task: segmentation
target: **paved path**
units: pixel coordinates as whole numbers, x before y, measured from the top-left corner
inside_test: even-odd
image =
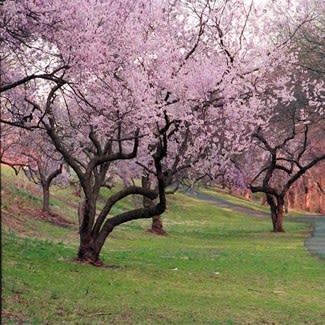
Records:
[[[291,217],[286,220],[296,222],[302,222],[311,224],[313,228],[311,235],[305,242],[305,245],[309,252],[320,257],[325,259],[325,215],[307,215],[303,217]],[[269,217],[269,214],[265,212],[255,210],[248,207],[242,206],[226,200],[222,198],[199,192],[187,192],[187,194],[198,199],[203,200],[209,202],[215,203],[218,207],[231,209],[238,212],[257,217]]]
[[[312,231],[311,235],[305,242],[306,247],[313,255],[317,255],[321,258],[325,259],[325,215],[309,215],[311,216],[299,217],[291,217],[289,221],[310,223],[312,226]]]

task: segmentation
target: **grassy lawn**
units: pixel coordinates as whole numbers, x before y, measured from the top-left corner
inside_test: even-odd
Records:
[[[200,187],[199,191],[208,195],[217,197],[218,198],[229,202],[242,207],[248,208],[255,211],[262,212],[269,214],[270,213],[270,209],[268,205],[260,205],[262,193],[257,193],[253,194],[253,199],[251,200],[228,194],[226,191],[216,187]],[[287,217],[298,216],[302,216],[306,215],[306,212],[300,210],[296,210],[290,209]],[[318,215],[312,212],[308,212],[308,215]]]
[[[263,212],[269,212],[269,208],[267,206],[263,206],[254,198],[254,200],[249,200],[235,196],[233,196],[218,188],[214,187],[204,188],[206,187],[200,187],[201,192],[212,196],[216,196],[221,199],[225,200],[237,205],[250,208],[250,209]]]
[[[7,169],[2,170],[2,211],[7,217],[3,222],[2,247],[3,323],[52,324],[277,324],[323,324],[325,315],[325,265],[323,261],[308,254],[304,247],[304,241],[310,230],[305,224],[291,222],[286,224],[287,234],[270,234],[270,220],[249,217],[221,209],[213,205],[179,194],[170,196],[168,210],[163,219],[168,236],[161,237],[145,232],[149,225],[149,220],[131,222],[116,229],[106,243],[102,256],[106,266],[101,269],[73,262],[78,243],[77,225],[66,228],[30,217],[30,209],[38,209],[41,203],[35,188],[22,189],[23,178],[15,178]],[[69,220],[76,221],[76,208],[78,201],[71,188],[53,190],[52,209]],[[121,210],[133,204],[132,199],[116,207]]]

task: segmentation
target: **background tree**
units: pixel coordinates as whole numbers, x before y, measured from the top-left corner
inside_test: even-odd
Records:
[[[0,160],[1,164],[7,165],[13,169],[17,176],[22,169],[22,168],[26,166],[28,162],[24,158],[16,153],[20,151],[21,145],[20,147],[21,132],[19,129],[11,127],[7,125],[1,125],[1,137],[0,156]]]
[[[309,108],[309,115],[307,109],[300,108],[302,103],[298,101],[295,107],[286,107],[287,112],[279,111],[272,121],[278,137],[274,137],[273,132],[268,131],[264,131],[260,128],[253,134],[254,144],[249,154],[255,156],[255,161],[250,163],[246,170],[246,175],[250,175],[249,186],[253,193],[260,192],[264,193],[271,210],[271,214],[274,232],[284,232],[283,226],[285,207],[285,202],[286,196],[291,187],[307,172],[318,164],[322,164],[325,158],[324,152],[325,152],[324,144],[322,140],[325,134],[322,115],[316,114],[313,108]]]
[[[63,163],[62,156],[55,151],[52,145],[48,143],[48,139],[44,139],[45,135],[35,138],[27,137],[28,141],[28,146],[26,143],[21,146],[22,150],[20,155],[24,157],[27,163],[23,168],[25,175],[36,184],[41,186],[43,195],[42,210],[45,214],[50,214],[50,188],[53,183],[60,184],[64,184],[68,182],[62,174],[63,168]],[[29,136],[36,135],[29,133]]]
[[[57,176],[61,175],[63,165],[62,156],[57,152],[44,133],[45,132],[36,131],[32,133],[23,129],[12,128],[7,126],[3,126],[2,134],[3,132],[1,151],[1,163],[8,165],[14,169],[17,175],[19,171],[23,171],[28,178],[36,184],[41,186],[43,194],[42,211],[47,214],[51,213],[49,204],[50,200],[50,187],[54,181],[62,184],[66,183],[65,177],[61,176],[60,181]],[[10,133],[6,132],[10,129]]]

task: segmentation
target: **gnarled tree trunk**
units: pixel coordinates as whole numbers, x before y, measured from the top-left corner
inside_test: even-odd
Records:
[[[152,217],[152,220],[151,229],[148,230],[151,232],[160,235],[165,235],[167,234],[165,230],[163,229],[163,225],[160,214],[157,216]]]
[[[156,215],[159,215],[165,211],[166,204],[163,181],[161,182],[159,190],[159,202],[148,208],[142,208],[124,212],[112,217],[106,217],[115,203],[129,195],[137,194],[147,196],[152,200],[157,197],[157,193],[153,191],[148,191],[142,188],[131,186],[122,190],[119,192],[114,194],[108,198],[104,207],[96,218],[96,207],[97,193],[95,196],[93,192],[85,192],[85,200],[79,205],[79,219],[80,225],[79,229],[80,239],[80,244],[78,252],[78,259],[80,262],[89,263],[96,266],[102,265],[99,255],[107,238],[117,225],[118,226],[123,223],[141,218],[151,218]]]
[[[78,252],[78,260],[82,262],[89,263],[95,265],[102,265],[99,255],[101,248],[97,242],[97,237],[91,230],[89,222],[94,219],[95,215],[96,197],[92,197],[81,201],[78,208],[79,226],[79,230],[80,242]]]
[[[282,196],[276,197],[268,194],[266,195],[268,204],[270,205],[272,222],[273,228],[273,232],[284,232],[283,224],[284,220],[284,212],[285,204],[284,199]]]
[[[102,263],[99,257],[100,249],[99,245],[98,245],[96,240],[92,235],[88,235],[80,234],[80,243],[78,251],[78,260],[82,262],[90,263],[91,264],[100,266]]]
[[[159,235],[166,235],[166,231],[163,229],[163,225],[160,214],[152,217],[151,229],[150,227],[148,230],[150,232]],[[152,200],[149,198],[144,196],[143,199],[143,207],[146,208],[151,208],[155,206],[154,200]],[[150,180],[148,176],[143,176],[142,179],[142,185],[145,189],[150,190],[151,188],[151,184]]]

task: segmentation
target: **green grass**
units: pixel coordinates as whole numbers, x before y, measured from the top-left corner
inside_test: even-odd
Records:
[[[248,200],[240,197],[231,195],[223,190],[219,188],[215,187],[201,187],[200,190],[201,192],[209,195],[214,196],[239,206],[251,209],[259,212],[270,213],[269,206],[265,206],[260,203],[261,199],[262,193],[257,193],[253,194],[252,200]],[[302,216],[307,213],[303,211],[290,209],[288,217],[297,216]],[[316,213],[308,212],[309,215],[318,214]]]
[[[286,224],[287,234],[270,234],[270,220],[244,216],[220,209],[213,205],[178,194],[169,197],[168,210],[163,220],[168,236],[158,237],[145,232],[149,224],[148,220],[130,222],[116,229],[106,243],[102,256],[107,267],[99,268],[79,264],[73,261],[78,244],[77,230],[64,228],[39,220],[26,220],[27,232],[4,230],[2,239],[3,295],[3,322],[16,324],[19,320],[31,324],[257,324],[322,324],[325,316],[325,273],[324,262],[308,254],[304,247],[304,241],[309,231],[305,224],[291,222]],[[75,218],[74,209],[70,204],[78,204],[71,188],[54,189],[55,199],[53,207],[71,219]],[[22,204],[37,206],[37,202],[15,192]],[[123,209],[132,205],[133,200],[125,200],[117,209]],[[4,182],[9,185],[14,183],[12,175],[5,175]],[[10,200],[10,195],[4,195],[6,205]],[[102,203],[106,193],[102,193]]]
[[[269,212],[269,208],[266,206],[261,205],[260,203],[255,200],[249,200],[231,195],[217,188],[206,188],[202,187],[201,186],[200,191],[209,195],[216,196],[220,198],[240,206],[247,207],[254,210],[264,212]]]

